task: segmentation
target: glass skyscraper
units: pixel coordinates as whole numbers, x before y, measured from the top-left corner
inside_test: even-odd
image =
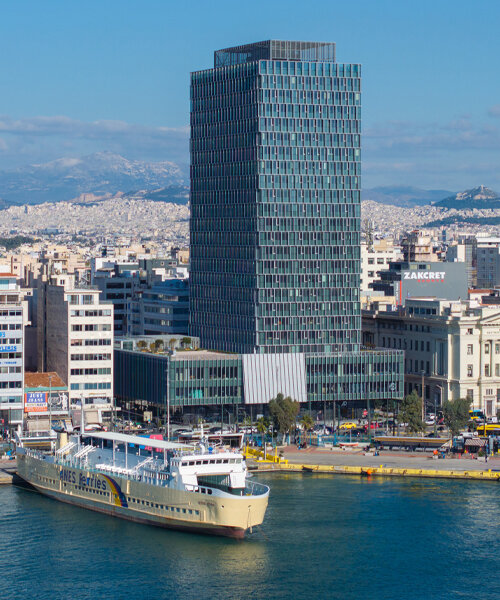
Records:
[[[214,68],[191,74],[191,211],[190,333],[200,337],[202,347],[246,354],[287,352],[322,353],[360,350],[360,113],[361,69],[359,64],[337,64],[334,43],[301,42],[272,40],[216,51]]]

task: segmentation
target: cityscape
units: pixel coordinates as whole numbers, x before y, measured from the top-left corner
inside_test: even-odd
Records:
[[[500,139],[498,82],[479,92],[473,69],[468,84],[442,39],[458,39],[471,22],[485,30],[465,60],[467,67],[495,54],[497,5],[488,1],[474,14],[449,2],[412,11],[388,0],[376,15],[370,2],[361,1],[359,19],[366,38],[354,37],[353,8],[316,2],[318,13],[334,20],[327,28],[311,16],[279,24],[281,11],[301,8],[298,2],[267,7],[271,23],[262,26],[251,13],[229,33],[226,1],[215,2],[221,23],[197,0],[193,29],[160,22],[169,15],[187,22],[190,10],[146,0],[144,7],[111,1],[109,6],[53,7],[53,22],[31,1],[32,15],[10,6],[8,15],[33,51],[40,38],[37,17],[55,34],[37,58],[8,31],[7,42],[17,49],[18,75],[1,59],[11,85],[0,124],[0,482],[0,549],[7,562],[0,586],[3,598],[243,598],[431,598],[494,597],[499,554],[500,412]],[[419,77],[429,105],[422,106],[406,65]],[[377,30],[384,19],[396,29],[383,40]],[[74,48],[72,38],[85,32],[95,40]],[[99,37],[106,22],[115,26],[105,41]],[[28,82],[39,82],[38,92],[26,97]],[[122,44],[137,32],[136,51]],[[428,35],[428,49],[412,38]],[[415,63],[418,47],[425,67]],[[474,582],[481,568],[481,591]],[[244,17],[249,9],[231,6]],[[396,28],[404,23],[407,39]]]

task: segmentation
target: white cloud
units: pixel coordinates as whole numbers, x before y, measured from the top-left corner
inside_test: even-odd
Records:
[[[489,116],[494,117],[500,117],[500,104],[498,104],[491,107],[490,108],[488,112]]]

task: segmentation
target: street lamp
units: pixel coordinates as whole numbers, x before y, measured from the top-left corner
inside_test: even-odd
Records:
[[[53,375],[49,374],[48,376],[49,382],[49,395],[48,399],[49,413],[49,438],[51,437],[52,425],[52,410],[51,397],[52,381]]]
[[[436,395],[434,395],[434,408],[435,408],[434,412],[435,416],[434,423],[434,434],[436,438],[437,432],[437,408]],[[442,397],[443,389],[441,385],[434,386],[440,390],[440,405],[442,408]]]
[[[421,382],[422,411],[422,422],[425,423],[425,392],[424,381],[425,371],[421,369],[422,384]]]
[[[167,368],[166,373],[167,377],[166,386],[166,425],[167,441],[171,440],[170,439],[170,395],[169,391],[170,387],[170,355],[167,354]]]

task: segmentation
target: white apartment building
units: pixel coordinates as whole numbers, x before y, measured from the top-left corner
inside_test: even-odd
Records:
[[[363,311],[363,341],[365,345],[405,350],[405,393],[410,393],[414,388],[421,396],[423,383],[427,409],[440,405],[441,401],[467,396],[473,400],[473,407],[484,411],[487,416],[494,416],[500,408],[500,306],[485,306],[476,301],[454,301],[434,299],[408,299],[405,307],[398,310],[380,310],[374,309]]]
[[[24,326],[27,322],[27,303],[23,301],[24,293],[19,287],[16,274],[3,272],[0,276],[0,431],[14,430],[18,425],[22,423],[24,406],[23,398],[24,386]]]
[[[81,402],[85,409],[87,423],[108,421],[111,417],[113,402],[113,307],[111,303],[100,301],[100,292],[97,288],[86,286],[75,286],[73,278],[69,275],[60,275],[40,284],[38,302],[39,370],[56,371],[68,387],[70,406],[77,407]]]
[[[370,285],[373,281],[378,280],[380,272],[389,269],[389,263],[402,259],[402,254],[401,250],[398,246],[394,246],[392,240],[384,239],[374,241],[373,245],[370,245],[365,242],[361,243],[361,292],[367,292],[371,290]]]

